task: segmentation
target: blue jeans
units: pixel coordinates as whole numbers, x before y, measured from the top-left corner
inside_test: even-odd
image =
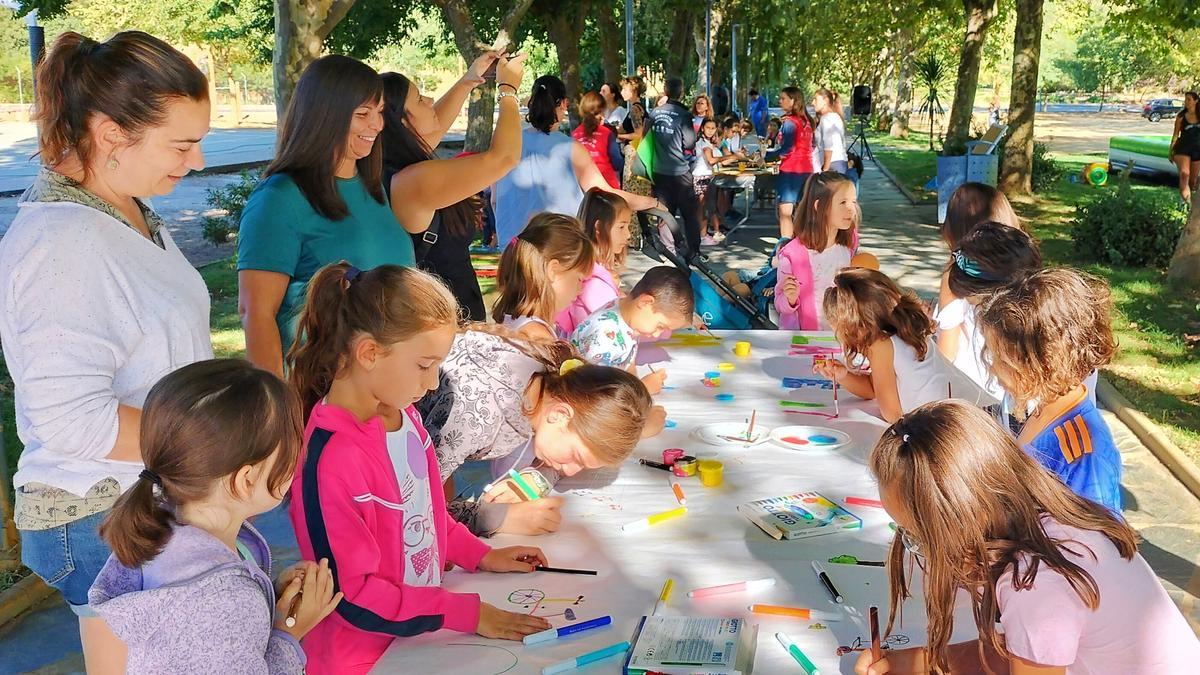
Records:
[[[793,173],[780,171],[777,175],[776,180],[776,191],[778,198],[778,202],[795,204],[799,202],[802,198],[806,181],[813,174],[809,173]]]
[[[109,512],[105,511],[61,526],[45,530],[20,530],[22,562],[52,587],[61,592],[75,613],[82,617],[97,616],[88,605],[88,591],[112,552],[99,535],[98,527]]]

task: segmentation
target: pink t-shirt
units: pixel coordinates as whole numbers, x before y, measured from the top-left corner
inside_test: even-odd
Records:
[[[620,297],[618,286],[609,270],[599,263],[594,263],[591,276],[584,281],[581,292],[568,308],[559,313],[555,320],[563,335],[569,336],[573,334],[577,326],[593,313]]]
[[[1101,601],[1095,612],[1087,607],[1062,575],[1041,564],[1032,589],[1014,591],[1009,571],[997,582],[997,598],[1007,647],[1011,654],[1038,665],[1066,667],[1068,675],[1116,674],[1141,675],[1194,672],[1200,662],[1200,642],[1140,553],[1131,560],[1121,558],[1115,546],[1102,533],[1068,527],[1046,518],[1043,527],[1051,538],[1071,541],[1063,545],[1069,558],[1095,579]]]

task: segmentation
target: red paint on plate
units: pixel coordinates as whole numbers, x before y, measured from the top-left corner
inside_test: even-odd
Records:
[[[805,445],[809,444],[809,440],[794,436],[788,436],[781,439],[786,443],[798,445]]]

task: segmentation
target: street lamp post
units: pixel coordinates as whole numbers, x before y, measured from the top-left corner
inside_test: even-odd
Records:
[[[737,75],[738,71],[737,64],[737,40],[738,30],[742,24],[736,23],[732,25],[731,44],[731,71],[732,75],[730,103],[733,107],[733,112],[738,113],[738,92]]]
[[[627,76],[631,76],[635,75],[634,60],[633,23],[633,0],[625,0],[625,30],[626,52],[626,72]]]
[[[705,92],[708,99],[711,112],[712,98],[712,65],[711,42],[712,0],[708,0],[707,4],[706,17],[705,54],[705,58],[706,62],[705,67]]]

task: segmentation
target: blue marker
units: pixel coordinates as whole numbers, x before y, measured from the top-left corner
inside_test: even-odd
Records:
[[[617,654],[621,654],[629,650],[631,646],[629,642],[625,641],[605,648],[582,655],[575,658],[542,668],[542,675],[557,675],[609,657]]]
[[[523,638],[523,643],[528,646],[552,640],[569,635],[591,629],[609,625],[612,621],[611,616],[604,616],[592,620],[559,628],[554,628],[528,635]]]

